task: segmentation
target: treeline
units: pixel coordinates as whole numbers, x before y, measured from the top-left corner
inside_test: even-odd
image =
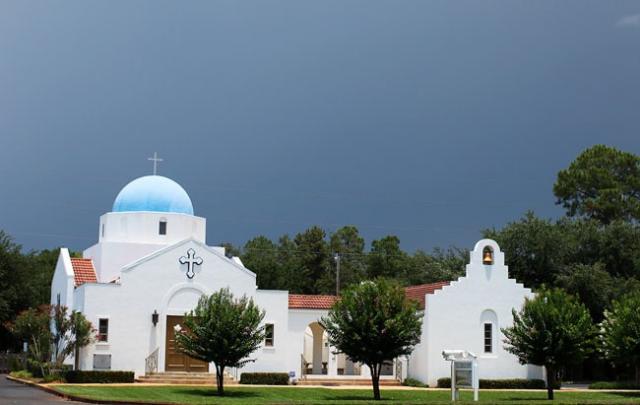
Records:
[[[21,246],[15,243],[9,235],[0,229],[0,351],[16,348],[20,343],[15,341],[7,328],[7,323],[15,319],[18,312],[28,308],[33,308],[43,304],[48,304],[50,300],[50,286],[58,255],[58,249],[27,252],[23,252]]]
[[[336,276],[338,261],[340,266],[339,277],[340,288],[360,281],[377,277],[385,277],[394,279],[405,285],[410,285],[455,279],[463,274],[469,252],[457,248],[435,249],[429,253],[419,250],[412,254],[403,251],[400,246],[400,240],[397,236],[391,235],[372,241],[369,249],[365,250],[365,241],[355,226],[345,226],[328,235],[323,229],[317,226],[313,226],[291,238],[287,235],[281,236],[276,243],[263,235],[249,240],[240,250],[227,243],[222,245],[226,247],[228,256],[239,256],[245,266],[256,273],[259,288],[288,290],[293,293],[318,294],[336,294]]]

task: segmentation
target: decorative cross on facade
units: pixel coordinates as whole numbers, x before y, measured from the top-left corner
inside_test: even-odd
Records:
[[[156,175],[157,173],[157,168],[158,162],[162,162],[163,160],[162,158],[158,158],[157,153],[158,152],[154,152],[154,156],[148,158],[149,161],[153,161],[153,175]]]
[[[192,279],[195,275],[195,270],[194,266],[203,264],[203,260],[201,257],[197,257],[194,249],[190,248],[187,252],[187,255],[179,258],[180,264],[187,264],[187,270],[186,274],[189,279]]]

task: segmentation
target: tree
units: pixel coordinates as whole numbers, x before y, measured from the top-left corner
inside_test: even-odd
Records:
[[[569,293],[577,296],[585,305],[588,309],[592,318],[597,322],[602,320],[603,314],[605,309],[610,303],[615,293],[615,279],[606,271],[601,263],[597,263],[593,265],[579,264],[569,265],[566,272],[558,276],[557,281],[557,285]]]
[[[334,254],[340,255],[340,289],[351,284],[360,282],[365,276],[366,269],[364,249],[365,245],[364,238],[361,237],[358,230],[355,226],[345,226],[340,228],[331,234],[329,243],[330,251]],[[336,285],[334,281],[332,285]]]
[[[330,263],[330,254],[326,240],[324,230],[317,226],[313,226],[301,233],[297,234],[294,239],[295,247],[295,252],[297,256],[297,261],[299,265],[298,271],[305,279],[306,283],[302,285],[303,293],[315,294],[322,293],[330,293],[334,290],[321,281],[327,277],[327,273],[332,273]]]
[[[409,263],[406,268],[404,276],[404,280],[409,285],[413,285],[436,282],[440,281],[453,280],[463,275],[468,256],[468,251],[455,248],[450,248],[446,250],[436,248],[431,255],[421,250],[416,251],[409,259]]]
[[[368,366],[371,371],[374,399],[380,400],[379,379],[383,362],[391,361],[397,357],[410,354],[420,339],[421,329],[421,319],[415,302],[406,299],[404,291],[397,283],[383,279],[377,279],[373,281],[366,281],[347,288],[342,292],[341,297],[332,307],[327,316],[321,319],[321,324],[326,331],[329,343],[340,352],[345,353],[353,362],[360,362]]]
[[[194,309],[185,315],[183,323],[185,328],[176,331],[176,341],[180,349],[189,356],[208,362],[214,362],[216,369],[217,391],[220,396],[224,395],[224,371],[226,367],[240,367],[251,361],[248,356],[260,347],[265,338],[264,327],[260,325],[264,317],[265,313],[256,306],[253,301],[245,296],[239,299],[234,299],[233,294],[226,288],[207,296],[202,296]]]
[[[243,252],[241,259],[244,265],[249,269],[256,273],[258,287],[262,289],[279,289],[281,281],[280,268],[278,258],[277,246],[271,240],[264,236],[259,236],[250,240],[244,245]]]
[[[28,348],[28,362],[30,366],[37,367],[43,376],[48,374],[49,362],[51,354],[51,346],[52,342],[50,328],[50,306],[44,305],[37,308],[30,308],[21,312],[16,318],[14,322],[7,324],[7,327],[18,341],[27,342]]]
[[[380,277],[397,278],[401,277],[404,273],[408,262],[408,256],[400,247],[400,239],[396,236],[390,235],[378,240],[373,240],[371,250],[368,256],[368,274],[370,278]]]
[[[533,212],[529,211],[519,221],[510,223],[500,230],[488,229],[483,231],[483,236],[497,241],[502,250],[506,252],[506,260],[509,266],[510,274],[526,286],[536,288],[543,284],[552,285],[555,281],[556,276],[561,273],[571,254],[573,245],[569,235],[559,226],[551,221],[538,218]]]
[[[602,145],[596,145],[585,150],[572,162],[568,168],[560,171],[553,189],[558,204],[563,206],[567,211],[568,216],[578,216],[595,219],[602,223],[607,224],[615,220],[636,221],[640,218],[640,157],[633,154]]]
[[[560,289],[543,290],[532,299],[526,299],[521,312],[513,311],[513,326],[501,329],[505,336],[506,350],[517,356],[521,364],[531,364],[544,366],[547,373],[547,383],[548,399],[552,400],[554,396],[553,390],[556,383],[558,373],[566,366],[577,364],[593,351],[595,338],[597,333],[586,307],[573,296]]]
[[[625,295],[619,300],[614,301],[611,311],[605,311],[605,318],[601,325],[602,327],[603,350],[606,358],[620,364],[629,364],[633,366],[635,370],[635,382],[640,386],[640,291],[636,291]]]

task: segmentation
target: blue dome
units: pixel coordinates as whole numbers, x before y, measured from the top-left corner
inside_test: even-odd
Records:
[[[166,177],[154,175],[140,177],[127,184],[119,193],[114,202],[112,212],[119,212],[146,211],[153,212],[164,212],[181,213],[193,215],[193,205],[186,191],[176,182]]]

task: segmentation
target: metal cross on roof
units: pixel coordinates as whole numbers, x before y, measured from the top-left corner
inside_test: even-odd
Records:
[[[158,162],[162,162],[163,160],[162,158],[158,158],[157,153],[158,152],[154,152],[154,156],[148,158],[149,161],[153,161],[153,175],[157,175],[157,168]]]

